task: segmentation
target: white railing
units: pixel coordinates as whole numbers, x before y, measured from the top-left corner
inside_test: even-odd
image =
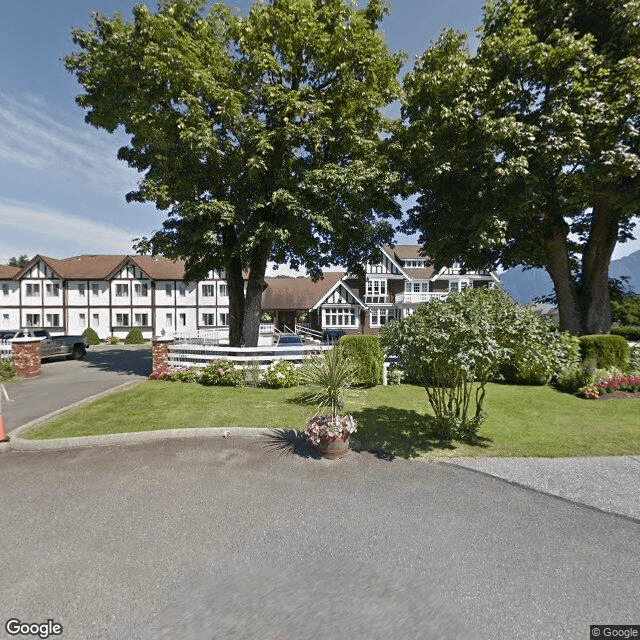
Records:
[[[309,325],[305,324],[295,324],[295,333],[299,335],[303,335],[315,340],[321,340],[323,335],[322,332],[315,330],[311,329]]]
[[[226,360],[248,369],[257,364],[261,369],[265,369],[272,363],[279,360],[286,360],[298,363],[309,356],[317,355],[323,351],[332,348],[327,346],[311,345],[280,347],[276,348],[272,346],[246,348],[248,347],[232,347],[202,343],[187,342],[169,345],[168,365],[174,368],[203,367],[215,360]]]
[[[275,325],[272,323],[261,323],[259,327],[259,333],[262,334],[271,334],[275,333]]]
[[[190,331],[166,332],[165,337],[172,337],[177,342],[193,342],[191,341],[202,342],[208,344],[220,345],[228,342],[229,337],[228,330],[194,330]]]
[[[449,296],[448,292],[405,292],[396,294],[396,303],[422,303],[432,299],[445,300]]]
[[[0,340],[0,358],[12,358],[12,346],[10,340]]]

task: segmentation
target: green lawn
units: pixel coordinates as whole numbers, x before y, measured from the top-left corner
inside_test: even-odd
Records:
[[[425,391],[419,387],[403,385],[369,389],[345,408],[358,419],[360,426],[356,437],[369,447],[380,447],[391,453],[404,457],[497,456],[582,456],[640,454],[640,400],[589,401],[558,392],[549,387],[527,387],[503,385],[489,385],[485,406],[487,417],[479,432],[481,442],[474,446],[456,442],[449,444],[438,443],[430,435],[430,418]],[[242,388],[206,387],[196,384],[149,381],[78,408],[25,434],[24,438],[41,439],[189,427],[257,427],[301,430],[314,412],[312,407],[302,405],[296,399],[300,392],[299,388],[280,390]]]

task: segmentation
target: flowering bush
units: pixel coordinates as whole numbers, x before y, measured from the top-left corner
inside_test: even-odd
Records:
[[[357,421],[350,415],[343,416],[337,415],[314,416],[309,422],[305,430],[305,434],[312,443],[317,445],[323,442],[331,442],[352,434],[356,432],[357,428]]]
[[[172,373],[170,370],[160,371],[157,370],[152,372],[149,376],[149,380],[159,380],[172,381]]]
[[[243,368],[236,369],[233,363],[223,360],[214,360],[202,370],[200,377],[201,384],[209,386],[245,386],[246,382],[246,373]]]
[[[602,395],[617,391],[640,392],[640,376],[636,375],[615,375],[608,378],[602,379],[592,384],[585,386],[579,390],[579,395],[588,398],[595,399]]]
[[[269,367],[265,374],[265,381],[267,386],[271,388],[287,388],[296,386],[298,383],[298,374],[296,368],[290,361],[284,360],[280,360]]]

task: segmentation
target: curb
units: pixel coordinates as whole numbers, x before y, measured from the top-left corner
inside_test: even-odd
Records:
[[[32,451],[65,450],[93,446],[101,446],[135,444],[153,441],[171,440],[184,438],[205,437],[258,437],[265,436],[268,429],[264,428],[244,428],[240,427],[228,428],[201,427],[193,428],[132,432],[94,436],[88,436],[40,440],[27,440],[20,438],[11,438],[7,448],[18,451]]]

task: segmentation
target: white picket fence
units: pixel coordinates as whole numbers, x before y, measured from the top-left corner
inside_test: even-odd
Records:
[[[12,350],[11,341],[0,340],[0,358],[12,358]]]
[[[312,345],[293,346],[289,347],[260,346],[252,348],[242,347],[231,347],[192,341],[170,344],[169,349],[168,365],[173,368],[187,368],[191,367],[202,368],[214,360],[226,360],[244,368],[252,368],[257,365],[263,370],[267,369],[271,363],[281,360],[286,360],[298,365],[305,358],[319,354],[331,348],[330,346]]]

